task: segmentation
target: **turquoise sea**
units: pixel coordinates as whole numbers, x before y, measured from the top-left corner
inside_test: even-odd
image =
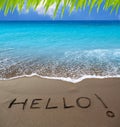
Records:
[[[25,76],[29,76],[36,75],[42,77],[58,79],[70,81],[75,82],[79,81],[85,78],[100,77],[98,78],[113,77],[120,77],[120,22],[114,21],[79,21],[73,22],[75,21],[68,21],[70,22],[65,21],[59,22],[61,21],[41,22],[29,22],[0,22],[0,80],[8,79]]]

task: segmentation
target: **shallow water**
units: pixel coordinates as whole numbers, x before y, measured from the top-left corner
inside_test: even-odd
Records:
[[[29,76],[33,74],[50,78],[50,77],[60,79],[62,78],[67,80],[70,79],[71,81],[81,79],[85,77],[118,77],[120,76],[120,22],[94,22],[89,21],[85,22],[0,22],[0,79],[6,79],[13,78],[24,75],[28,75]]]

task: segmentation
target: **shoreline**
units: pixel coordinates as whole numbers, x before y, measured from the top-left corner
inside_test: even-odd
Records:
[[[114,76],[102,76],[90,75],[86,75],[82,77],[77,79],[73,79],[69,77],[65,78],[66,77],[53,77],[45,76],[41,76],[35,73],[34,73],[30,75],[23,75],[10,78],[6,79],[7,78],[0,79],[0,81],[8,81],[17,79],[22,78],[32,78],[36,77],[42,79],[56,80],[61,81],[72,83],[76,84],[77,83],[81,82],[88,79],[116,79],[120,78],[120,75]]]

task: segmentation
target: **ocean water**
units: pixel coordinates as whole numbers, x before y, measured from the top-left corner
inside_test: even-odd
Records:
[[[112,22],[97,21],[67,22],[61,22],[54,21],[50,22],[0,22],[0,80],[10,79],[18,77],[36,75],[42,77],[65,80],[68,81],[75,82],[79,81],[85,78],[100,77],[98,78],[113,77],[120,77],[120,22],[110,21]]]

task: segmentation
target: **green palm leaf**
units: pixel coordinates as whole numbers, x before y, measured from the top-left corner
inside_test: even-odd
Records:
[[[70,14],[74,9],[75,8],[77,9],[75,10],[82,9],[88,7],[90,8],[90,13],[92,10],[94,6],[95,8],[96,6],[97,12],[102,4],[103,4],[105,10],[110,8],[112,13],[115,9],[117,13],[118,13],[120,6],[120,0],[0,0],[0,10],[3,10],[6,15],[9,12],[14,12],[15,8],[18,8],[19,11],[22,11],[24,5],[26,5],[26,9],[29,10],[31,7],[35,9],[37,8],[39,4],[42,4],[43,5],[45,9],[45,13],[46,13],[51,5],[55,4],[56,8],[55,6],[55,9],[53,13],[55,17],[60,6],[62,6],[62,10],[61,15],[63,15],[65,10],[65,8],[69,6],[70,8]]]

